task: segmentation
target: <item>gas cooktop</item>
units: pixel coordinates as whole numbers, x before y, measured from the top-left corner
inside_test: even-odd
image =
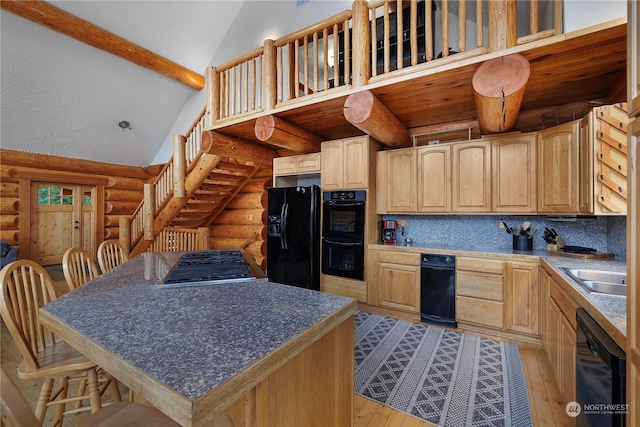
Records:
[[[164,279],[160,286],[182,286],[216,284],[231,283],[244,281],[256,278],[240,250],[209,250],[205,251],[188,252],[184,254]]]

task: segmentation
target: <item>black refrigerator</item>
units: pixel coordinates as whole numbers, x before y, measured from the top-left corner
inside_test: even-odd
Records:
[[[320,189],[316,184],[308,187],[292,187],[268,188],[267,247],[267,275],[270,281],[319,291],[320,285],[320,213],[321,204]]]

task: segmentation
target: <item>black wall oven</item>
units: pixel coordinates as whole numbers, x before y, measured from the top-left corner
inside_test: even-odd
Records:
[[[364,280],[364,245],[365,211],[366,192],[361,190],[353,191],[332,191],[323,193],[322,261],[322,273],[337,276],[360,280]]]

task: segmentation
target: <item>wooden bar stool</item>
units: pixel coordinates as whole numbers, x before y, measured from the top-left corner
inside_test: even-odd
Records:
[[[118,240],[113,239],[103,241],[98,247],[97,254],[99,267],[102,273],[105,273],[125,262],[130,258],[128,253]]]
[[[64,253],[62,261],[63,273],[70,290],[73,290],[91,280],[95,278],[99,275],[97,267],[90,253],[79,247],[72,247]]]
[[[6,326],[23,358],[18,367],[18,377],[22,379],[42,380],[43,382],[35,412],[35,416],[40,426],[43,422],[47,408],[53,405],[56,409],[55,420],[61,424],[64,415],[85,410],[97,411],[101,406],[101,396],[98,382],[97,365],[68,344],[43,327],[39,321],[39,308],[56,299],[55,291],[50,277],[43,267],[31,260],[18,260],[4,267],[0,272],[0,281],[2,285],[2,293],[0,297],[0,314]],[[67,403],[79,403],[88,399],[90,406],[79,406],[67,411],[65,407]],[[80,381],[77,395],[69,397],[70,383]],[[55,381],[58,389],[52,393]]]
[[[137,426],[174,427],[179,425],[156,409],[151,407],[135,403],[118,402],[103,408],[93,414],[79,420],[78,427],[133,427]],[[3,368],[0,371],[1,399],[2,411],[15,427],[33,427],[41,424],[34,414],[25,398]]]

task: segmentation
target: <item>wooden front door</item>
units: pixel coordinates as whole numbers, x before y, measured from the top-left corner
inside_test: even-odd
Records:
[[[31,183],[31,235],[30,250],[31,258],[43,265],[60,264],[65,251],[71,247],[81,247],[94,254],[95,244],[94,240],[95,222],[95,199],[96,187],[68,184],[36,182]]]

